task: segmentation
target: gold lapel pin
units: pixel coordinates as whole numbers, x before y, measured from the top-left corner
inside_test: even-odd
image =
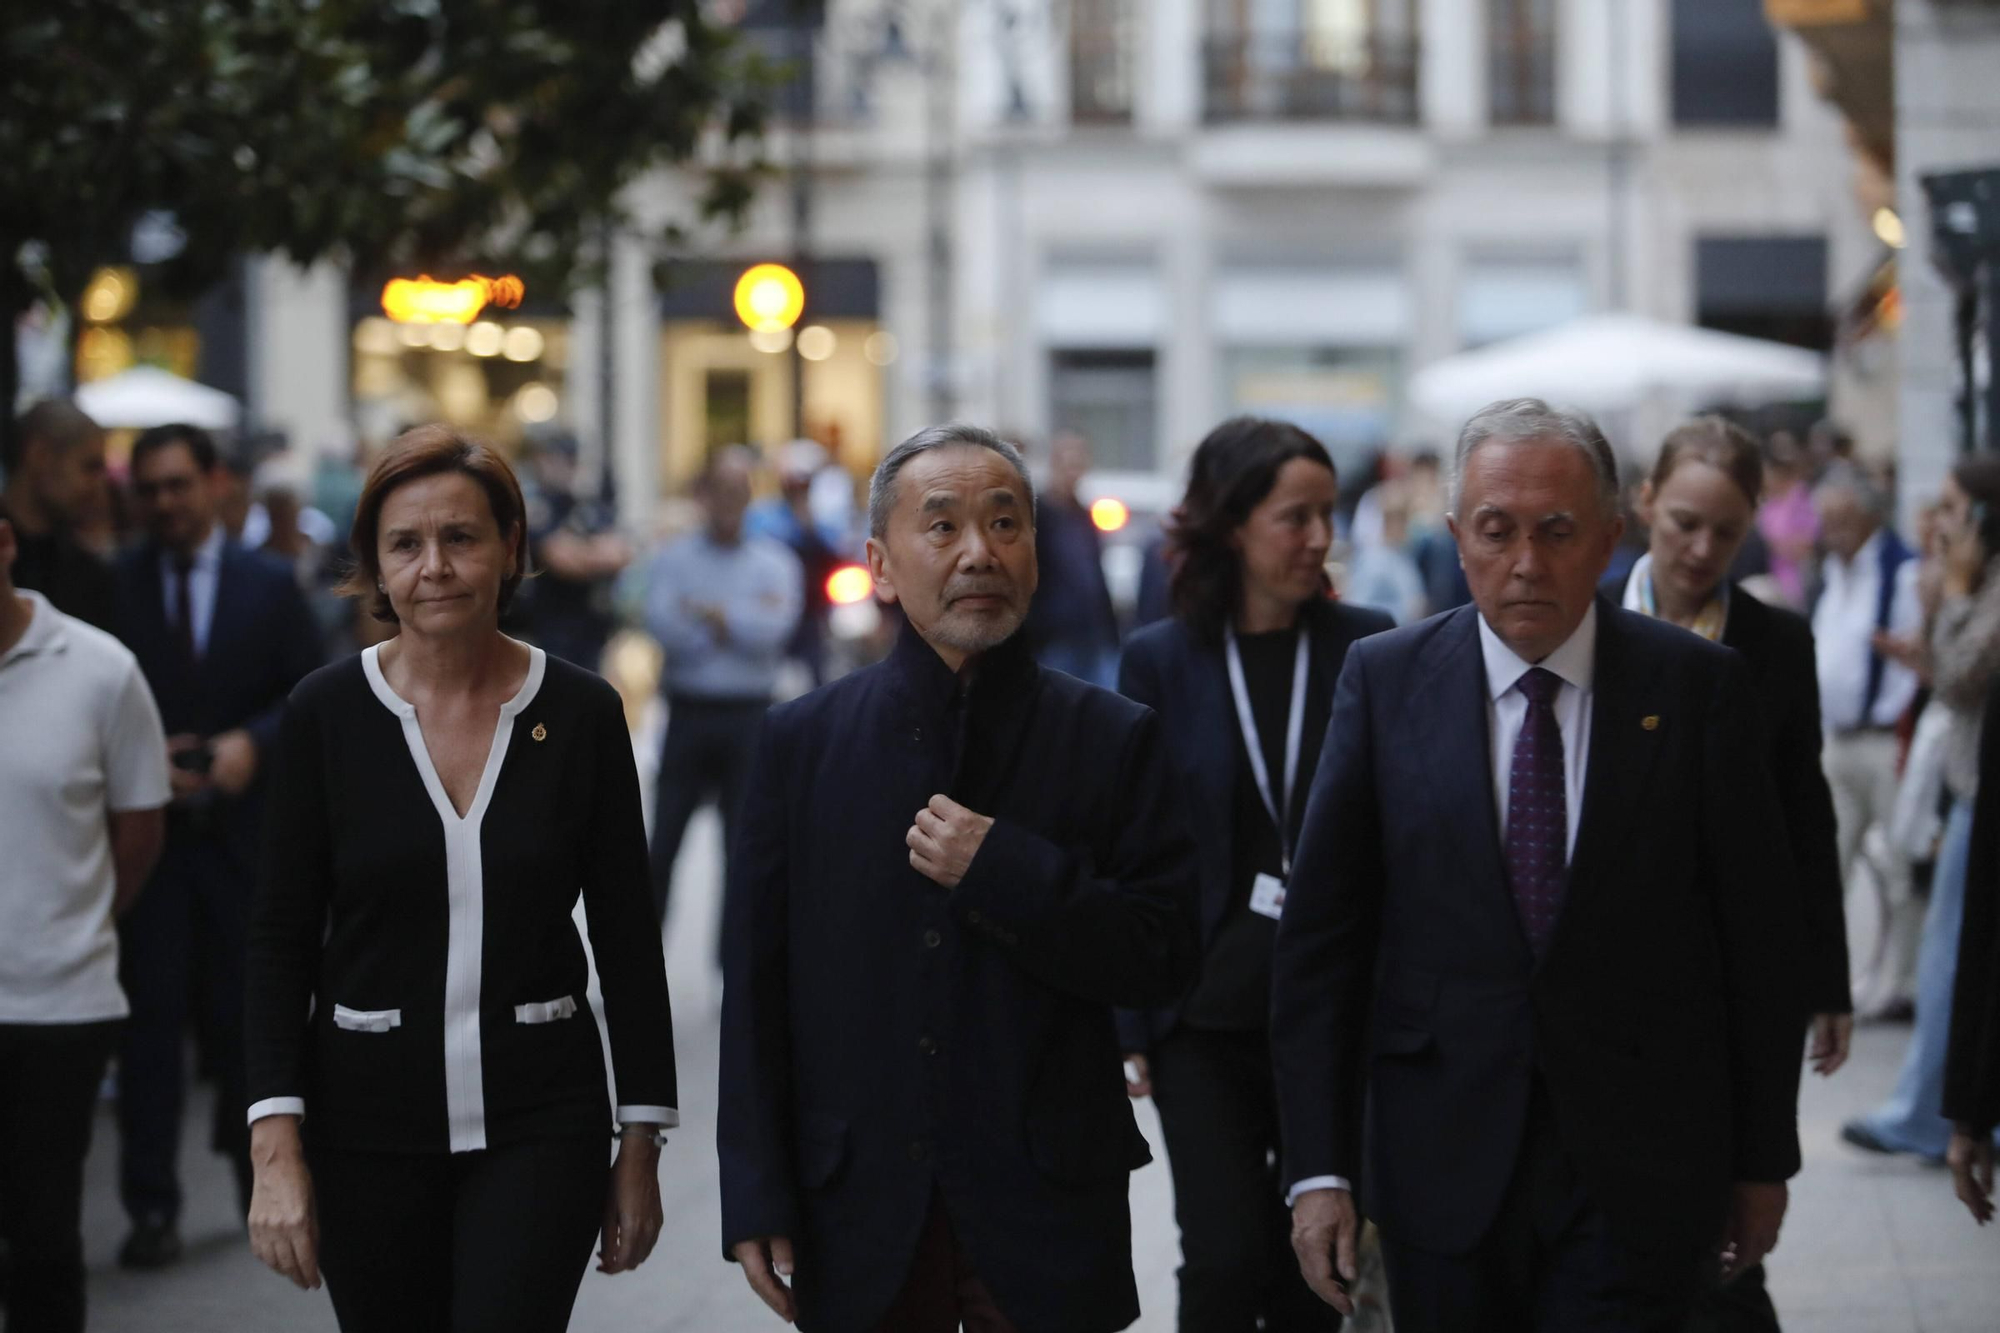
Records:
[[[547,739],[547,727],[541,723],[537,723],[530,733],[533,740],[539,743]],[[1657,719],[1649,719],[1649,726],[1657,721]]]
[[[1661,718],[1657,715],[1648,715],[1641,719],[1641,727],[1647,731],[1653,731],[1659,729]]]

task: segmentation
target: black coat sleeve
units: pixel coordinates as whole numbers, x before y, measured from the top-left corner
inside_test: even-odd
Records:
[[[1784,627],[1789,631],[1779,642],[1786,704],[1771,722],[1772,772],[1784,817],[1805,927],[1805,1000],[1812,1013],[1849,1013],[1852,1008],[1843,885],[1838,859],[1835,811],[1821,761],[1823,728],[1812,637],[1802,625]]]
[[[316,981],[332,882],[332,851],[321,722],[314,702],[297,698],[282,712],[268,762],[269,785],[264,811],[264,853],[248,921],[245,1028],[249,1104],[276,1097],[305,1097],[309,1012]]]
[[[286,696],[309,674],[322,664],[324,655],[318,628],[305,597],[288,568],[272,567],[267,571],[268,597],[264,629],[271,639],[277,701],[244,723],[257,748],[261,762],[278,741]]]
[[[1355,1182],[1360,1172],[1364,1066],[1362,1048],[1379,938],[1385,874],[1367,674],[1367,652],[1350,650],[1335,691],[1327,738],[1314,779],[1274,946],[1271,1042],[1283,1147],[1282,1180],[1286,1187],[1312,1177],[1339,1176]]]
[[[661,929],[652,909],[648,853],[638,778],[619,697],[608,686],[599,691],[594,741],[596,765],[581,888],[592,951],[601,986],[618,1106],[641,1106],[677,1112],[678,1104],[671,1011],[663,959]]]
[[[724,996],[722,1008],[717,1132],[724,1255],[745,1239],[798,1236],[800,1211],[792,1150],[792,1077],[789,969],[787,795],[778,721],[767,718],[760,734],[736,824],[724,908],[723,950]]]
[[[1702,882],[1712,886],[1709,897],[1722,972],[1734,1127],[1735,1180],[1777,1182],[1795,1175],[1800,1165],[1796,1110],[1806,1007],[1795,945],[1800,909],[1787,855],[1768,837],[1780,806],[1768,769],[1757,749],[1761,736],[1742,659],[1732,653],[1721,667],[1705,722],[1701,825]]]
[[[1945,1077],[1943,1113],[1982,1136],[2000,1124],[2000,727],[1993,724],[2000,708],[2000,685],[1989,696],[1980,740],[1978,793],[1975,801]]]
[[[1157,665],[1148,641],[1129,643],[1120,658],[1118,688],[1121,694],[1156,711],[1162,709],[1163,695]],[[1122,1051],[1129,1053],[1143,1053],[1150,1050],[1154,1039],[1151,1022],[1151,1011],[1144,1008],[1122,1007],[1115,1014]]]
[[[1049,986],[1086,1000],[1134,1008],[1168,1003],[1182,993],[1197,964],[1195,852],[1170,774],[1159,716],[1147,711],[1130,730],[1109,789],[1111,827],[1104,839],[1101,865],[1011,820],[997,818],[950,901],[961,923],[1010,955],[1016,964]]]

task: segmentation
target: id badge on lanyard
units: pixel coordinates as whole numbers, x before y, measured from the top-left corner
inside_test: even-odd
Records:
[[[1293,850],[1286,813],[1294,795],[1302,743],[1306,695],[1309,672],[1309,646],[1304,626],[1298,630],[1292,691],[1287,720],[1282,796],[1286,805],[1282,808],[1272,785],[1249,696],[1235,633],[1232,626],[1225,634],[1226,659],[1231,690],[1254,781],[1280,840],[1282,879],[1261,872],[1254,880],[1250,906],[1257,913],[1275,920],[1281,915]]]

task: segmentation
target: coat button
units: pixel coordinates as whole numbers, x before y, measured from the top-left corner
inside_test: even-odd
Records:
[[[936,928],[924,930],[922,938],[924,946],[928,949],[935,949],[941,946],[942,938],[941,934]]]
[[[915,1139],[909,1144],[907,1152],[910,1162],[921,1162],[925,1160],[928,1154],[928,1143],[922,1139]]]
[[[975,926],[980,926],[984,924],[985,920],[984,916],[978,910],[974,909],[967,912],[967,919],[969,923]]]
[[[939,1043],[931,1035],[925,1035],[919,1038],[917,1045],[919,1050],[925,1056],[935,1055],[939,1048]]]

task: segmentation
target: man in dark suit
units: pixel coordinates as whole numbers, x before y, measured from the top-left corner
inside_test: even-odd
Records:
[[[826,1333],[1035,1330],[1039,1333],[1096,1333],[1126,1327],[1139,1313],[1130,1257],[1127,1173],[1149,1159],[1124,1093],[1112,1006],[1158,1006],[1181,992],[1194,966],[1192,849],[1171,791],[1157,718],[1129,700],[1036,665],[1017,631],[1036,585],[1033,491],[1018,450],[984,429],[952,425],[923,431],[888,455],[871,487],[869,561],[882,596],[905,609],[909,626],[887,660],[769,714],[739,825],[725,919],[725,988],[718,1125],[724,1248],[775,1312]]]
[[[314,622],[290,568],[237,546],[216,521],[214,485],[219,463],[215,442],[197,427],[165,426],[141,434],[131,453],[131,488],[149,536],[118,567],[119,626],[159,704],[174,769],[166,848],[144,894],[121,924],[122,969],[132,1011],[120,1048],[121,1193],[133,1227],[119,1258],[126,1267],[157,1268],[178,1258],[181,1193],[177,1165],[185,1084],[183,1039],[192,1004],[198,1019],[203,1051],[218,1083],[212,1147],[230,1156],[246,1209],[249,1183],[242,1020],[246,913],[259,837],[258,779],[288,693],[322,658]]]
[[[1741,663],[1731,652],[1593,597],[1620,532],[1615,464],[1595,425],[1535,400],[1508,400],[1477,414],[1459,437],[1451,519],[1475,605],[1356,645],[1347,657],[1280,927],[1274,979],[1273,1042],[1297,1252],[1310,1285],[1345,1310],[1359,1224],[1353,1189],[1381,1230],[1398,1330],[1676,1329],[1705,1280],[1746,1269],[1774,1245],[1799,1157],[1794,1109],[1805,1005],[1789,961],[1797,914],[1788,862],[1769,831],[1781,826]]]

